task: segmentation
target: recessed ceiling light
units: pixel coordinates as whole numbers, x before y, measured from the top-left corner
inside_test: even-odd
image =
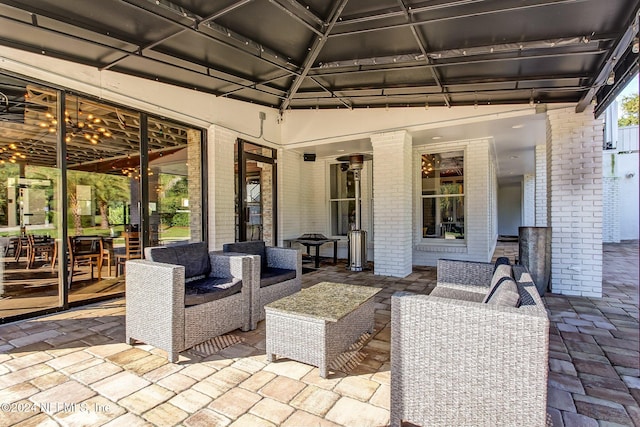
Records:
[[[434,140],[438,140],[443,138],[440,136],[433,136],[432,139]]]
[[[340,152],[344,152],[346,150],[342,149],[339,149],[336,151]]]
[[[513,125],[512,128],[515,129],[519,129],[524,127],[524,125],[522,124],[515,124],[517,125]]]
[[[510,155],[510,159],[517,159],[520,157],[516,155],[512,155],[511,157]]]

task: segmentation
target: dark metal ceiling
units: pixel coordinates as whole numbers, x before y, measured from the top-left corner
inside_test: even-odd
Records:
[[[637,54],[632,53],[633,38],[637,36],[639,0],[319,0],[94,0],[0,0],[0,44],[90,65],[100,69],[121,72],[285,110],[291,108],[353,108],[406,106],[573,102],[581,112],[595,96],[603,106],[619,88],[605,83],[613,70],[619,83],[638,70]]]

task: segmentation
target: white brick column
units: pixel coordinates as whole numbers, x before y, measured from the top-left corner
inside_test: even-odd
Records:
[[[602,161],[603,121],[594,118],[593,108],[589,107],[584,113],[578,113],[572,108],[547,111],[548,130],[547,139],[547,165],[548,175],[549,225],[552,229],[551,270],[551,290],[555,293],[593,297],[602,297]]]
[[[548,212],[547,201],[547,162],[546,145],[539,145],[535,147],[535,212],[535,226],[542,227],[547,226],[547,216]],[[547,133],[549,136],[550,132],[549,123],[547,123]]]
[[[535,226],[535,183],[536,177],[532,174],[525,174],[523,178],[523,226]]]
[[[397,131],[371,135],[373,149],[374,241],[374,274],[379,275],[385,275],[399,277],[407,277],[412,271],[412,137],[407,131]]]
[[[221,250],[223,243],[235,242],[235,196],[234,143],[239,135],[227,129],[212,124],[208,131],[208,222],[209,249],[214,250]]]

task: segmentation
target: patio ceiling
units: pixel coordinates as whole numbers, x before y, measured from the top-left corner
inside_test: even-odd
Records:
[[[616,84],[606,85],[612,70],[618,84],[637,71],[637,55],[632,53],[633,38],[637,35],[639,0],[421,0],[217,0],[105,0],[97,1],[69,0],[4,0],[0,2],[0,44],[110,70],[125,73],[284,110],[292,108],[353,108],[405,106],[534,103],[574,103],[580,112],[596,97],[598,115],[619,90]]]

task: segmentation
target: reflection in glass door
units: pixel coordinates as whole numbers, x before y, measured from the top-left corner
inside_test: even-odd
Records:
[[[275,202],[276,198],[275,183],[275,150],[238,140],[238,157],[240,161],[236,163],[237,176],[236,183],[236,207],[236,241],[251,241],[264,240],[268,247],[276,243],[275,216]]]
[[[12,77],[0,74],[0,90],[7,98],[0,113],[0,255],[0,320],[27,315],[30,313],[54,309],[62,306],[59,266],[56,256],[61,237],[60,216],[60,170],[57,160],[58,129],[56,125],[56,113],[58,109],[58,95],[56,90],[40,87]]]

